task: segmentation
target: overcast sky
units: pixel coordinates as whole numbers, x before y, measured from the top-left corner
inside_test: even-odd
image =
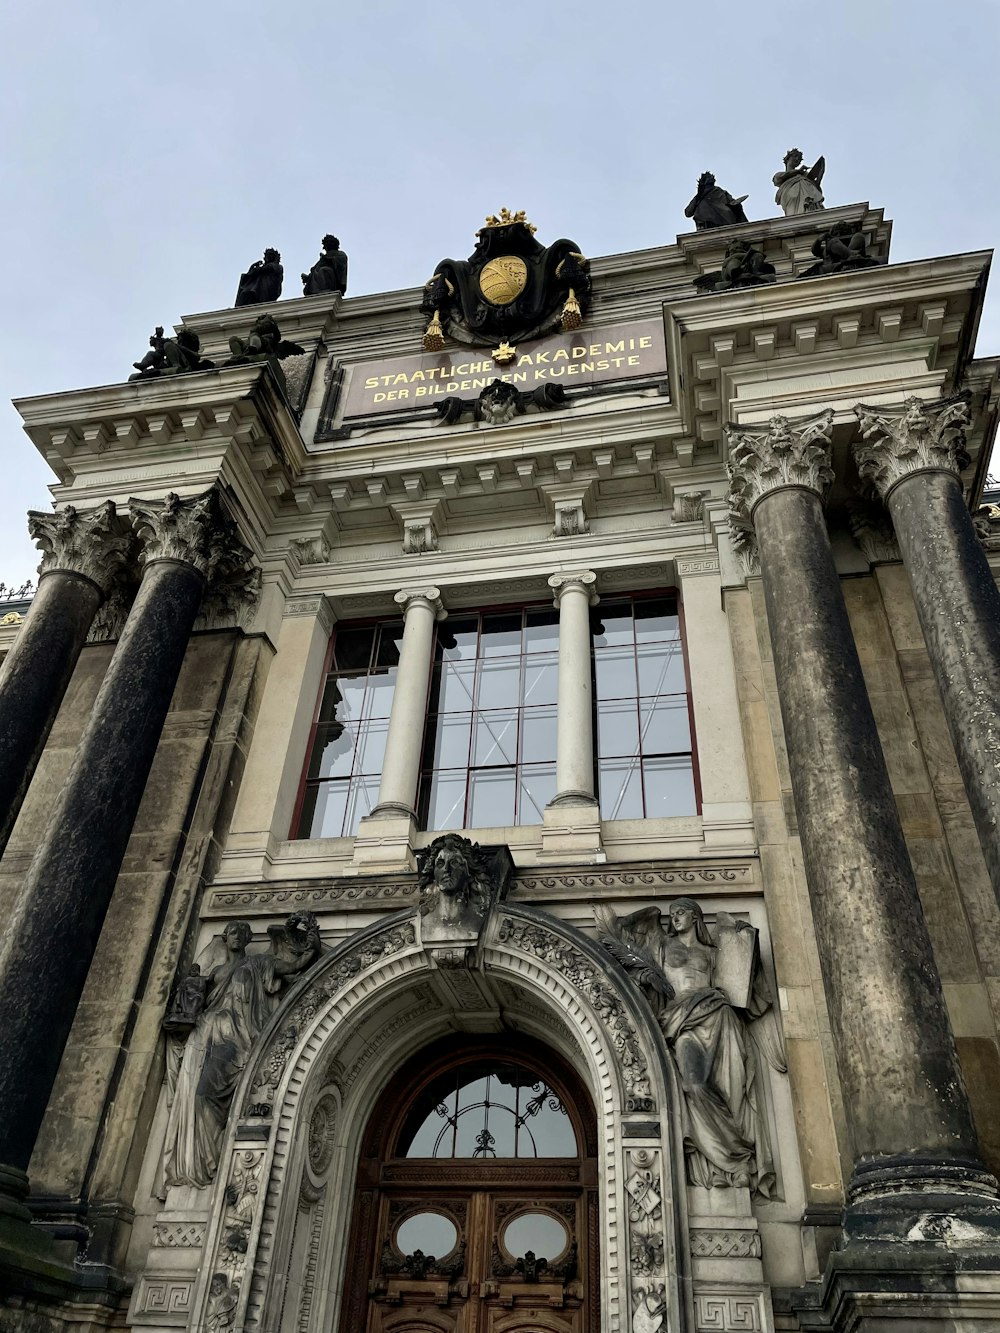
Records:
[[[288,296],[301,293],[296,275],[315,261],[323,232],[334,230],[350,257],[350,295],[421,284],[442,256],[468,254],[483,216],[504,206],[525,209],[546,243],[566,234],[592,256],[673,242],[700,171],[710,168],[733,194],[747,193],[750,219],[776,215],[771,178],[791,145],[828,160],[824,188],[828,205],[868,200],[894,221],[893,260],[988,248],[1000,237],[1000,2],[971,0],[945,6],[925,0],[841,0],[835,5],[717,0],[678,5],[652,0],[451,3],[213,0],[177,5],[117,0],[8,0],[0,17],[0,219],[7,298],[0,334],[0,439],[6,458],[0,528],[0,579],[11,584],[32,576],[37,557],[25,534],[24,511],[48,506],[51,474],[21,430],[9,398],[124,380],[155,325],[231,304],[240,272],[270,244],[282,251]],[[1000,280],[996,274],[981,329],[978,355],[1000,354]]]

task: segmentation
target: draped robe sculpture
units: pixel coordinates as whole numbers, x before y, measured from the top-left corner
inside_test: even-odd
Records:
[[[164,1159],[166,1185],[207,1186],[215,1176],[230,1103],[254,1042],[279,1003],[279,994],[286,979],[306,968],[321,952],[316,918],[309,912],[290,916],[285,924],[269,927],[270,947],[266,953],[246,953],[253,931],[246,920],[227,923],[222,939],[226,957],[207,972],[207,997],[183,1048],[168,1119]]]
[[[677,1066],[684,1095],[684,1136],[688,1183],[708,1187],[743,1187],[769,1198],[775,1181],[758,1058],[759,1052],[777,1072],[786,1072],[771,1006],[771,998],[756,955],[756,931],[721,911],[717,917],[718,940],[709,934],[700,905],[687,897],[671,902],[666,930],[656,906],[620,918],[607,906],[594,905],[601,941],[632,975],[647,996]]]

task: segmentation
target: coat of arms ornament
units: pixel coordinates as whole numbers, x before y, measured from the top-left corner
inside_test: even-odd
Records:
[[[467,345],[488,347],[499,339],[502,344],[541,337],[558,328],[569,330],[579,328],[590,301],[589,263],[573,240],[561,239],[546,248],[534,238],[535,226],[527,221],[523,210],[513,213],[504,208],[477,232],[477,245],[468,260],[443,259],[425,286],[421,308],[430,318],[422,340],[426,352],[442,351],[448,338]]]

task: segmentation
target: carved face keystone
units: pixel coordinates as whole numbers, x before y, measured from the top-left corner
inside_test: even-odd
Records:
[[[464,895],[467,891],[470,883],[468,869],[463,857],[455,850],[443,847],[434,858],[434,875],[435,881],[443,894],[456,897]]]

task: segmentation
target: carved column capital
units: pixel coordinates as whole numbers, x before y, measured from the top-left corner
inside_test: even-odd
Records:
[[[69,572],[88,579],[97,586],[105,598],[126,562],[134,539],[127,526],[118,516],[114,503],[109,500],[92,510],[81,512],[70,504],[50,513],[35,511],[28,512],[29,534],[43,553],[39,571],[40,577],[53,572]]]
[[[442,603],[440,590],[436,587],[431,586],[420,589],[403,589],[395,594],[394,601],[402,610],[405,618],[411,606],[420,604],[428,606],[433,612],[435,620],[445,620],[447,613]]]
[[[760,500],[773,491],[791,487],[813,490],[824,500],[833,478],[831,462],[831,442],[834,412],[829,408],[816,416],[792,422],[781,414],[771,417],[765,428],[730,425],[725,428],[729,448],[730,506],[752,520],[753,511]]]
[[[553,590],[553,602],[555,606],[559,606],[563,593],[569,589],[582,589],[587,595],[590,606],[598,604],[599,598],[595,587],[597,576],[592,570],[563,572],[553,574],[548,580],[548,584]]]
[[[133,527],[141,544],[141,562],[144,567],[156,561],[175,561],[192,566],[207,580],[229,580],[242,566],[249,567],[250,551],[239,539],[236,525],[223,510],[217,488],[213,487],[201,494],[184,500],[171,491],[163,500],[129,499]]]
[[[965,449],[965,429],[970,423],[970,392],[965,392],[932,402],[926,402],[914,396],[906,399],[898,409],[856,403],[854,410],[860,422],[862,441],[854,446],[854,455],[861,479],[872,484],[884,500],[899,482],[918,472],[949,472],[957,475],[968,465],[969,459]]]

